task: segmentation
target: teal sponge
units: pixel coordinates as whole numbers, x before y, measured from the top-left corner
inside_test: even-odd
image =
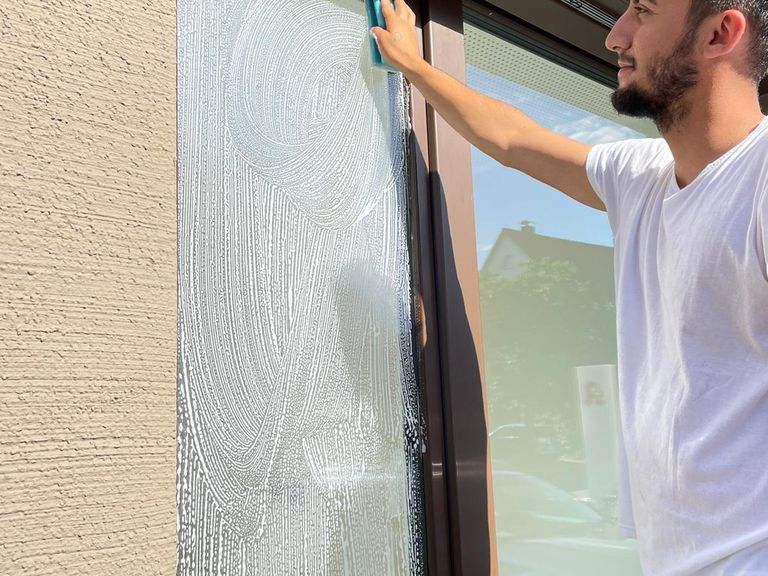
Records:
[[[390,2],[391,6],[391,0],[365,0],[366,9],[369,29],[375,26],[386,28],[385,21],[381,11],[381,1]],[[388,65],[382,56],[375,40],[371,35],[370,40],[372,62],[374,66],[381,68],[390,72],[398,72],[398,70]]]

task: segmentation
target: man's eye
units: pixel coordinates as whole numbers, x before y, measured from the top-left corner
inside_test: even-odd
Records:
[[[647,13],[648,11],[647,9],[640,5],[636,5],[633,7],[636,12],[636,13],[641,14]]]

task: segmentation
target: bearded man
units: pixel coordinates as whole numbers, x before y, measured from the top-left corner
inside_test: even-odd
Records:
[[[606,211],[614,234],[621,418],[632,506],[623,528],[636,533],[644,572],[653,576],[690,575],[768,575],[768,243],[768,122],[759,108],[758,84],[768,70],[768,6],[764,0],[631,0],[605,41],[617,55],[620,69],[613,104],[619,113],[653,119],[662,137],[588,146],[542,128],[513,107],[471,90],[420,58],[412,13],[403,0],[396,0],[394,9],[382,2],[387,29],[371,29],[385,59],[404,73],[443,118],[474,145],[503,164],[522,171],[585,204]]]

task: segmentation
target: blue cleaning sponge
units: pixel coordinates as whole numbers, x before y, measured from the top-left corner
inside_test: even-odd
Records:
[[[376,26],[386,29],[386,23],[381,10],[381,1],[389,2],[392,6],[391,0],[365,0],[366,9],[369,29]],[[386,63],[380,52],[375,39],[371,35],[370,40],[370,44],[372,60],[373,65],[389,72],[400,72]]]

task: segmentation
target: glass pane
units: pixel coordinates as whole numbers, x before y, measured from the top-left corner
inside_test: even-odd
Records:
[[[622,537],[617,528],[620,461],[616,393],[616,353],[611,231],[605,214],[576,203],[559,192],[497,162],[473,148],[472,161],[490,435],[500,573],[506,575],[630,576],[641,573],[634,540]],[[610,90],[465,22],[468,85],[516,107],[547,128],[591,144],[656,134],[652,124],[617,117],[610,104]]]
[[[406,223],[406,174],[407,96],[401,76],[372,69],[363,3],[358,0],[178,0],[179,299],[178,452],[178,573],[186,575],[395,575],[424,573],[420,414],[412,351],[411,285]]]

